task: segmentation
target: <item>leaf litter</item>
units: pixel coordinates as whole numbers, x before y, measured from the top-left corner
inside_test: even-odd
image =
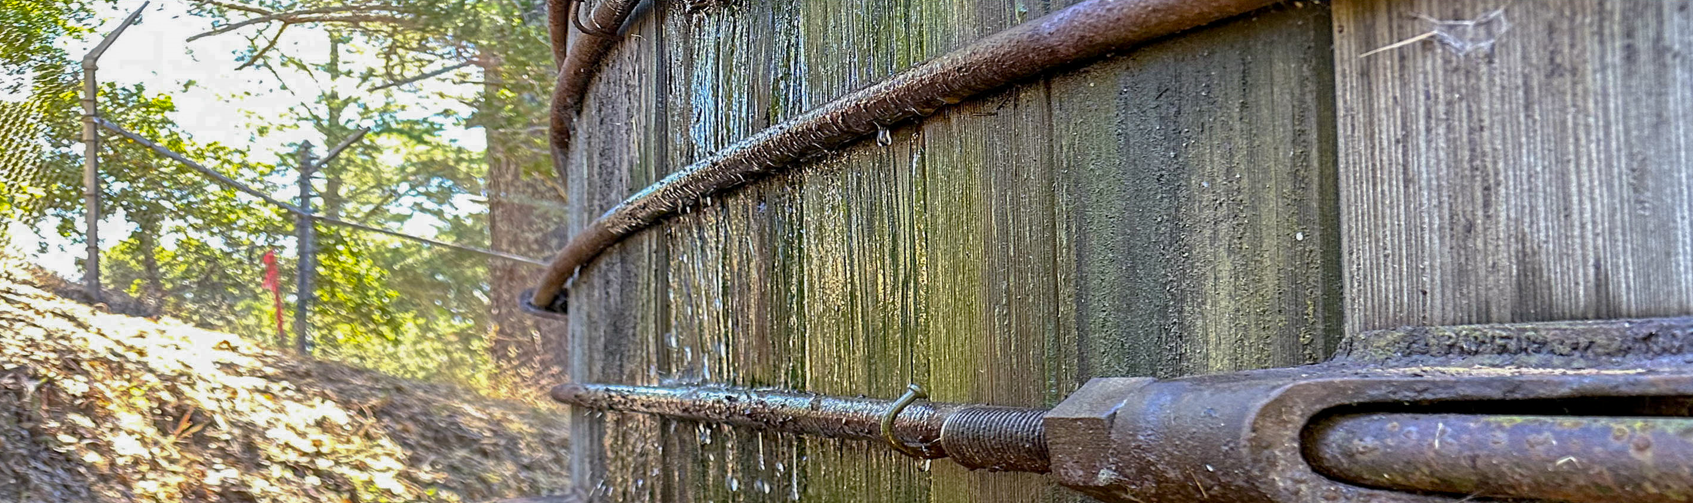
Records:
[[[138,502],[213,501],[286,502],[479,501],[504,497],[568,493],[567,427],[560,410],[486,399],[466,390],[396,378],[335,363],[296,359],[264,349],[230,334],[203,330],[171,319],[153,320],[107,313],[48,293],[26,263],[0,256],[0,502],[134,501]]]

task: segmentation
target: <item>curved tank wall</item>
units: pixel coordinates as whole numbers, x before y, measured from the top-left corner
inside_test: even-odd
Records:
[[[1308,363],[1327,355],[1341,328],[1329,7],[1299,2],[1278,7],[995,92],[743,189],[627,240],[583,270],[571,293],[572,378],[586,382],[771,386],[841,395],[898,396],[909,381],[926,385],[936,400],[1048,407],[1094,375],[1171,376]],[[572,232],[619,200],[670,172],[763,128],[996,31],[1068,4],[1024,1],[753,1],[661,2],[642,13],[593,85],[568,162]],[[580,412],[574,419],[574,476],[595,498],[616,501],[1069,501],[1083,498],[1036,475],[969,472],[945,460],[913,461],[877,444],[801,438],[626,415]]]
[[[1532,4],[1454,0],[1358,0],[1334,3],[1292,2],[994,92],[737,191],[621,243],[584,269],[570,296],[571,375],[582,382],[771,386],[838,395],[898,396],[909,381],[925,384],[938,401],[1049,406],[1091,376],[1170,376],[1305,363],[1325,357],[1341,333],[1405,325],[1693,315],[1693,43],[1693,1],[1583,0]],[[593,84],[567,164],[572,232],[630,193],[742,137],[990,33],[1068,4],[1022,0],[652,1]],[[1071,501],[1081,498],[1034,475],[969,472],[947,461],[914,462],[881,445],[793,437],[626,415],[573,412],[573,478],[597,499],[619,501]]]

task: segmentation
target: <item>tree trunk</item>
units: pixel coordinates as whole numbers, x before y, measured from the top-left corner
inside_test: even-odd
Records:
[[[350,135],[353,129],[343,124],[343,111],[355,100],[343,98],[338,92],[331,88],[323,96],[323,102],[326,108],[323,122],[317,125],[318,131],[323,134],[326,148],[332,148]],[[335,162],[329,162],[319,168],[325,182],[324,190],[319,196],[323,201],[321,212],[326,218],[340,218],[344,201],[342,196],[343,180],[343,170],[335,167]],[[331,31],[329,35],[330,60],[326,70],[332,82],[342,77],[339,53],[342,35]]]
[[[548,160],[539,151],[523,148],[522,142],[531,140],[521,133],[530,121],[545,117],[544,111],[536,110],[532,117],[511,112],[515,104],[499,99],[502,77],[501,57],[485,53],[481,58],[485,76],[484,100],[480,111],[487,140],[486,159],[489,167],[486,190],[488,198],[490,243],[494,250],[534,257],[548,257],[562,245],[563,200],[538,173],[547,171],[527,169],[533,166],[543,166]],[[564,343],[565,325],[525,315],[518,307],[521,293],[532,285],[537,270],[533,266],[495,259],[490,264],[490,319],[493,324],[491,347],[492,358],[504,376],[521,378],[559,371],[567,361]]]
[[[140,223],[139,241],[142,248],[143,271],[146,284],[141,300],[151,316],[161,314],[163,309],[164,289],[157,255],[158,251],[157,238],[160,224],[152,219]]]

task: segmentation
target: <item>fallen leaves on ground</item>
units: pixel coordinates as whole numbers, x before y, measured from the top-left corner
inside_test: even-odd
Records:
[[[229,334],[207,331],[166,319],[158,321],[104,313],[41,291],[16,260],[0,258],[0,501],[153,501],[354,502],[397,501],[476,501],[506,497],[565,493],[568,489],[567,430],[561,409],[536,410],[525,404],[495,402],[452,387],[407,381],[328,362],[303,361],[272,353]]]

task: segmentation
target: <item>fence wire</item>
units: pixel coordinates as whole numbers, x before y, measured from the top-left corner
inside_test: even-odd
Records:
[[[33,93],[12,95],[0,101],[0,218],[10,220],[38,210],[40,202],[48,195],[45,188],[56,184],[77,183],[75,174],[53,171],[44,160],[47,146],[44,140],[46,108],[42,100]]]

